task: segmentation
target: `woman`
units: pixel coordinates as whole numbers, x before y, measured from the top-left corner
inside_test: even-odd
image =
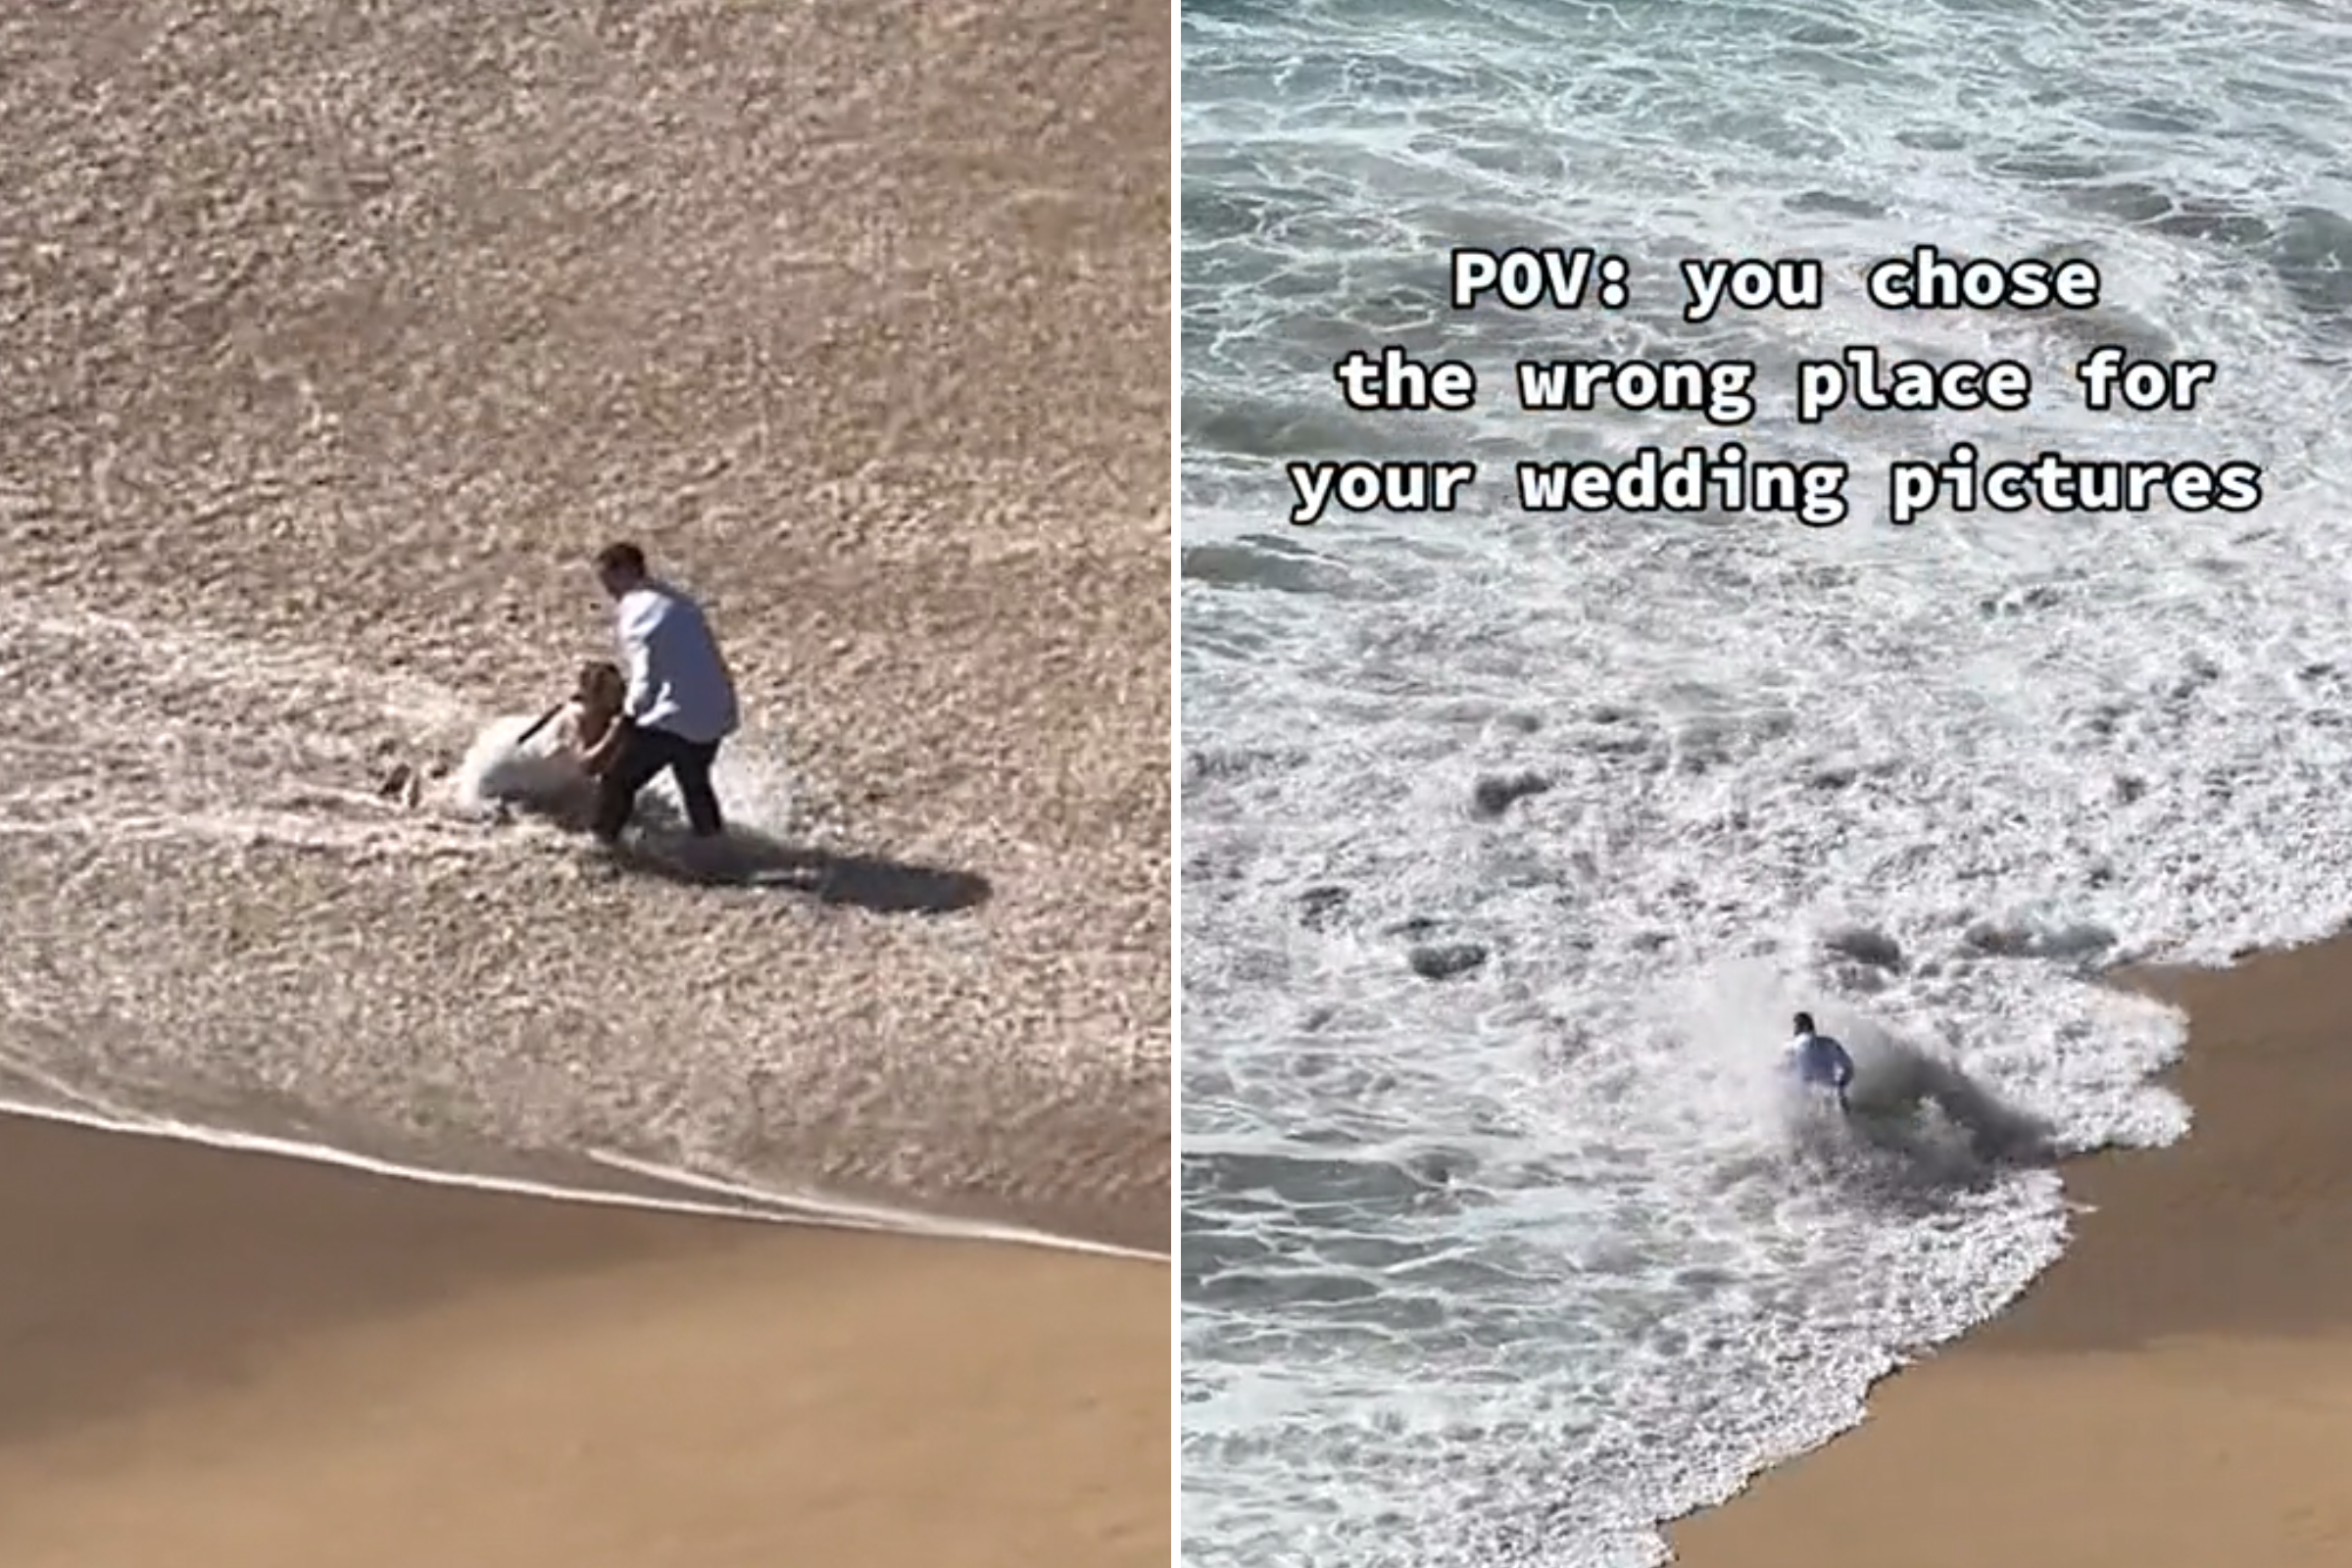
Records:
[[[572,695],[557,712],[516,732],[516,720],[509,718],[486,727],[457,768],[460,805],[522,808],[577,830],[593,826],[598,805],[598,779],[621,752],[628,730],[621,717],[626,699],[626,678],[616,664],[600,661],[581,665]],[[379,786],[379,794],[412,808],[420,805],[425,784],[449,770],[403,765],[393,768]]]

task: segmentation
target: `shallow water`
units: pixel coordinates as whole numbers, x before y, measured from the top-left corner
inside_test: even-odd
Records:
[[[982,896],[954,873],[826,851],[839,826],[756,732],[723,751],[715,781],[733,816],[726,844],[698,862],[677,858],[683,819],[666,777],[642,799],[627,875],[602,880],[578,834],[497,803],[540,793],[560,774],[545,734],[517,746],[535,713],[480,719],[465,694],[301,647],[272,646],[77,608],[62,597],[22,593],[1,602],[0,873],[10,915],[0,926],[0,1110],[361,1166],[436,1181],[810,1223],[1074,1246],[1054,1203],[949,1203],[909,1167],[956,1152],[878,1115],[870,1128],[802,1130],[827,1095],[872,1095],[871,1077],[779,1054],[776,1005],[743,972],[746,954],[822,948],[830,912],[844,906],[877,920],[954,911]],[[389,763],[440,775],[412,802],[378,793]]]
[[[2352,753],[2352,579],[2336,523],[2352,479],[2336,436],[2352,404],[2352,147],[2330,106],[2352,93],[2352,28],[2314,6],[1396,4],[1188,7],[1185,15],[1184,1552],[1194,1564],[1650,1563],[1663,1553],[1654,1526],[1854,1420],[1873,1377],[1999,1308],[2063,1249],[2068,1218],[2051,1152],[2179,1137],[2188,1109],[2147,1080],[2179,1048],[2175,1016],[2095,986],[2096,968],[2129,957],[2206,958],[2328,931],[2352,906],[2352,848],[2329,824]],[[1849,460],[1854,517],[1819,530],[1780,517],[1522,514],[1509,467],[1710,438],[1695,416],[1527,415],[1508,405],[1512,360],[1605,354],[1751,359],[1763,410],[1737,436],[1755,456]],[[2264,466],[2265,505],[2246,514],[1935,512],[1904,528],[1886,521],[1885,466],[1966,438],[1994,456],[2242,459]],[[2028,414],[1790,416],[1792,368],[1851,345],[2024,362],[2038,391]],[[1859,269],[1926,242],[1957,255],[2086,255],[2103,270],[2103,304],[2080,317],[1884,316],[1861,299]],[[1446,312],[1443,257],[1456,243],[1594,245],[1631,263],[1631,304],[1616,313]],[[1341,515],[1290,529],[1288,457],[1457,458],[1482,461],[1481,504],[1452,516]],[[1489,393],[1469,415],[1352,414],[1336,395],[1334,357],[1389,343],[1476,365]],[[1675,259],[1749,255],[1821,258],[1825,308],[1683,322]],[[1863,1129],[1827,1129],[1783,1102],[1768,1068],[1793,1008],[1806,1005],[1858,1049]],[[2221,367],[2194,414],[2090,414],[2074,398],[2073,367],[2099,342]]]

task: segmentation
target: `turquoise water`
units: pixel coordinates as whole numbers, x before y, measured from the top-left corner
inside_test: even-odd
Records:
[[[2352,907],[2352,842],[2332,830],[2352,754],[2352,567],[2340,523],[2352,486],[2352,20],[2323,5],[1388,3],[1187,6],[1183,20],[1184,1557],[1191,1564],[1638,1564],[1663,1556],[1656,1525],[1857,1420],[1873,1378],[1998,1309],[2064,1250],[2070,1219],[2051,1155],[2181,1136],[2193,1110],[2148,1081],[2180,1046],[2177,1018],[2095,988],[2096,967],[2127,956],[2208,957],[2330,930]],[[1850,465],[1847,520],[1816,529],[1780,515],[1523,513],[1512,467],[1726,440],[1697,414],[1523,413],[1511,392],[1514,360],[1740,359],[1756,366],[1756,416],[1732,432],[1752,458]],[[2259,465],[2259,510],[2088,514],[1934,510],[1895,527],[1885,474],[1960,440],[1984,455]],[[1863,297],[1864,269],[1925,243],[1964,257],[2084,257],[2101,270],[2101,303],[2087,312],[1888,314]],[[2033,407],[2018,413],[1793,413],[1795,368],[1858,344],[1896,358],[2012,360],[2032,375]],[[1454,245],[1592,247],[1628,265],[1622,310],[1448,310],[1445,258]],[[1293,528],[1288,461],[1477,460],[1480,482],[1452,514],[1345,514]],[[1820,1124],[1778,1096],[1769,1060],[1798,1005],[1855,1044],[1871,1114],[1860,1133]],[[1475,367],[1483,395],[1467,413],[1352,412],[1330,374],[1341,354],[1388,345]],[[1678,261],[1746,256],[1819,259],[1823,307],[1685,320]],[[2085,410],[2074,368],[2104,344],[2218,368],[2190,412]]]

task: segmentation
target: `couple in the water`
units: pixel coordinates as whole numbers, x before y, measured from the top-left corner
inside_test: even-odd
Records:
[[[593,662],[581,667],[571,699],[525,730],[514,744],[518,751],[546,731],[548,739],[518,802],[585,828],[606,847],[617,846],[646,786],[665,770],[673,776],[693,838],[714,840],[725,828],[710,775],[720,745],[739,725],[740,713],[732,677],[702,606],[677,589],[651,576],[644,553],[634,544],[616,543],[600,552],[594,564],[600,585],[614,606],[616,638],[623,662]],[[404,767],[387,779],[382,792],[415,804],[422,775]]]

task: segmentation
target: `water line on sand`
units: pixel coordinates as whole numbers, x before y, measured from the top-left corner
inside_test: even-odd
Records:
[[[1089,1255],[1165,1263],[1167,1254],[1017,1226],[956,1219],[906,1208],[853,1202],[819,1195],[786,1195],[712,1179],[606,1152],[589,1152],[589,1158],[616,1170],[714,1195],[708,1200],[610,1192],[582,1186],[441,1169],[380,1158],[323,1144],[201,1126],[166,1118],[134,1118],[0,1099],[0,1113],[97,1131],[185,1142],[220,1150],[340,1167],[428,1185],[575,1203],[693,1216],[847,1230],[929,1239],[1016,1245]]]

